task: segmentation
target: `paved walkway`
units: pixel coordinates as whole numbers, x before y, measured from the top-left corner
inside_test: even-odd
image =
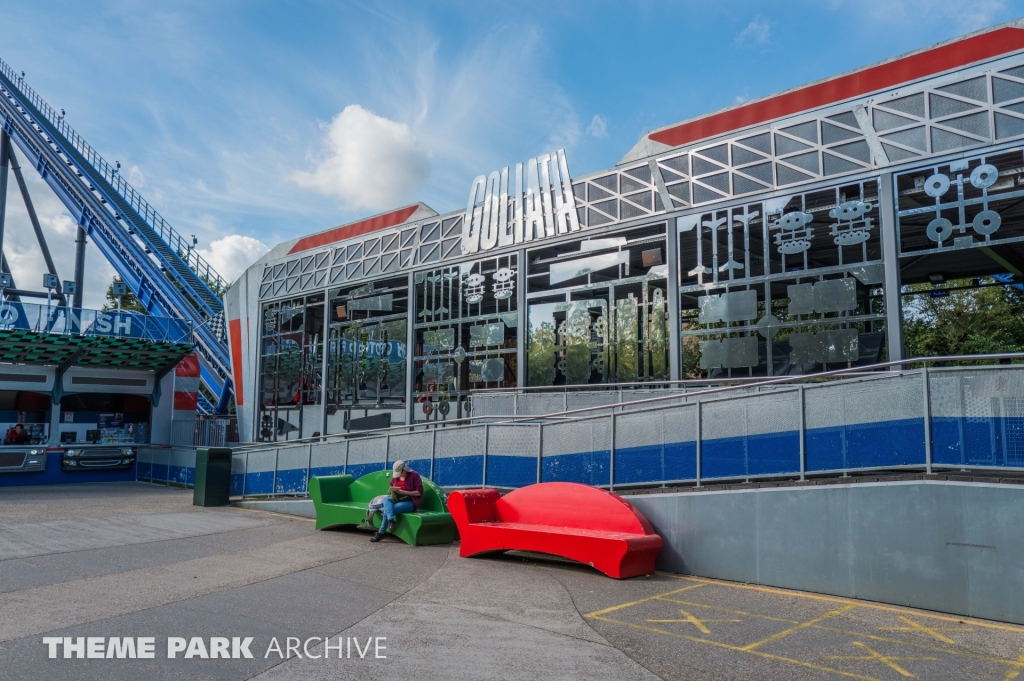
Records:
[[[191,507],[191,492],[130,483],[6,489],[0,497],[0,679],[419,679],[880,679],[1014,679],[1024,671],[1024,628],[862,602],[672,575],[615,582],[586,567],[516,554],[462,560],[456,547],[408,547],[394,539],[372,545],[363,531],[315,532],[310,520],[233,508],[205,509]],[[153,660],[49,659],[43,637],[155,637],[157,655]],[[252,659],[167,659],[167,637],[252,637]],[[276,637],[285,654],[291,636],[302,656],[284,660],[267,648]],[[342,659],[322,657],[324,636],[346,647]],[[384,658],[376,658],[366,645],[379,637]]]

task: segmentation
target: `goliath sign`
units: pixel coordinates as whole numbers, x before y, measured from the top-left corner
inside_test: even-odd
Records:
[[[493,172],[488,176],[479,176],[472,182],[462,233],[462,253],[468,254],[545,238],[580,229],[564,149],[554,153],[541,155],[526,162],[524,183],[524,164],[518,163],[515,167],[515,192],[509,194],[509,167]]]

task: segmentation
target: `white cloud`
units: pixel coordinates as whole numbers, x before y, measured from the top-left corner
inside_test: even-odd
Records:
[[[348,105],[326,126],[322,152],[311,172],[293,172],[292,179],[299,185],[321,193],[340,197],[347,207],[377,210],[389,208],[414,200],[430,175],[430,153],[423,148],[408,125],[384,118],[358,105]]]
[[[607,125],[606,120],[598,114],[595,114],[591,122],[586,129],[586,133],[591,136],[600,139],[608,138]]]
[[[424,24],[400,13],[389,14],[387,9],[380,10],[387,20],[387,38],[370,33],[357,45],[363,60],[351,70],[359,74],[358,89],[341,95],[342,101],[358,101],[390,121],[406,124],[421,150],[429,150],[430,176],[418,198],[442,212],[464,204],[471,179],[476,176],[557,148],[573,149],[585,131],[568,95],[549,76],[545,36],[531,25],[499,24],[464,46],[445,42]]]
[[[138,165],[133,165],[129,168],[126,179],[131,184],[137,189],[140,189],[146,186],[146,179],[141,169]]]
[[[209,248],[198,248],[197,252],[223,277],[230,282],[234,281],[254,262],[268,251],[268,246],[255,238],[239,235],[229,235],[211,242]]]
[[[763,45],[770,39],[772,23],[759,17],[749,23],[737,36],[735,40],[736,45],[742,47],[749,47]]]
[[[32,168],[23,165],[23,174],[56,270],[61,280],[73,280],[77,224],[60,200]],[[18,288],[42,292],[42,279],[46,266],[37,240],[19,191],[11,176],[7,200],[3,250]],[[90,309],[98,309],[105,301],[106,289],[116,272],[99,251],[91,238],[87,246],[83,286],[83,306]],[[28,302],[40,302],[37,298]]]

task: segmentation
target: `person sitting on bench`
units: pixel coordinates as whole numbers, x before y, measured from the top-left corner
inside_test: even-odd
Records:
[[[405,461],[400,460],[395,462],[393,466],[392,483],[389,490],[390,495],[383,500],[383,515],[380,528],[371,538],[371,542],[379,542],[389,530],[393,531],[397,523],[396,516],[401,514],[414,512],[419,506],[423,492],[423,485],[420,475],[407,465]]]

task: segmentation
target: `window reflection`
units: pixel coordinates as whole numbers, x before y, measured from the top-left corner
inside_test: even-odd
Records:
[[[470,408],[465,399],[473,388],[516,387],[518,327],[517,296],[519,272],[518,254],[505,255],[416,273],[415,378],[416,420],[440,420],[465,416]]]
[[[309,437],[320,431],[321,377],[323,335],[324,331],[324,295],[320,294],[284,301],[265,304],[262,311],[262,351],[260,375],[260,416],[257,425],[257,438],[264,441],[276,441]]]
[[[529,386],[593,384],[669,379],[668,353],[667,266],[665,256],[665,225],[661,224],[628,231],[617,235],[564,243],[530,252],[528,296],[529,300],[528,382]]]
[[[331,317],[328,348],[327,419],[327,433],[344,432],[351,420],[378,416],[377,425],[405,423],[408,296],[407,276],[401,276],[331,291],[329,310]]]

